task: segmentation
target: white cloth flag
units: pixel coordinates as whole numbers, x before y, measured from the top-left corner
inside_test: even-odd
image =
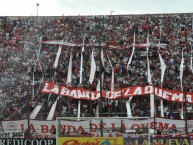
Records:
[[[183,79],[183,74],[184,62],[183,49],[182,51],[182,57],[180,67],[180,77],[181,89],[183,92],[183,81],[182,83]]]
[[[72,78],[72,50],[70,53],[69,65],[68,68],[67,80],[67,84],[71,84]]]
[[[164,78],[166,67],[166,66],[160,53],[159,52],[159,56],[161,67],[161,88],[162,86],[162,85]]]
[[[131,101],[133,97],[132,95],[127,102],[126,100],[127,115],[128,119],[130,117],[132,117],[131,106]]]
[[[134,30],[134,35],[133,46],[132,53],[127,65],[127,71],[129,69],[129,65],[130,65],[134,54],[135,48],[135,32]]]
[[[58,97],[55,102],[52,106],[50,111],[48,115],[46,120],[53,120],[54,118],[56,108],[58,99],[60,98]]]
[[[149,47],[146,47],[147,51],[147,64],[148,70],[147,68],[148,79],[148,83],[151,84],[152,84],[152,81],[150,69],[149,56],[148,58]],[[147,41],[147,45],[149,42],[149,32],[148,30]]]
[[[182,50],[182,57],[180,67],[180,79],[181,89],[183,92],[183,74],[184,62],[183,49]],[[183,104],[182,102],[181,115],[180,113],[181,119],[184,119],[183,110]]]
[[[89,83],[92,84],[93,81],[95,76],[96,70],[96,64],[94,56],[94,47],[92,50],[91,56],[91,60],[90,73]]]
[[[159,52],[159,56],[161,67],[161,88],[162,86],[162,85],[165,73],[166,67],[166,66],[160,53]],[[160,113],[161,117],[164,117],[164,111],[163,104],[163,100],[162,98],[160,102],[161,110],[161,115]],[[160,48],[159,47],[159,49],[160,49]]]
[[[148,45],[147,45],[146,49],[147,49],[147,68],[148,66],[147,74],[148,76],[147,80],[148,78],[148,83],[151,84],[152,84],[152,79],[150,69],[149,57],[148,56],[149,49]],[[154,108],[154,94],[150,94],[150,116],[153,117],[154,117],[155,113],[153,112],[155,111]],[[149,44],[149,32],[148,30],[147,40],[147,44],[148,44]]]
[[[82,84],[82,76],[83,62],[83,56],[84,50],[84,46],[82,47],[81,56],[80,69],[80,79],[79,83]]]
[[[57,68],[59,60],[59,59],[61,52],[61,46],[59,46],[57,54],[55,60],[53,67],[53,68]]]

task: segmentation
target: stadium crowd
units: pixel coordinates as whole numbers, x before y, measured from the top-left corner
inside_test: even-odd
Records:
[[[149,41],[153,43],[162,43],[167,44],[165,49],[155,47],[151,47],[148,53],[152,78],[152,85],[174,90],[182,91],[180,83],[180,65],[183,51],[184,55],[183,88],[185,92],[193,92],[193,73],[191,69],[191,52],[193,39],[191,14],[163,14],[151,15],[146,15],[107,16],[84,16],[42,17],[1,17],[0,26],[0,59],[1,63],[0,68],[1,110],[0,114],[2,119],[18,119],[25,118],[27,114],[27,107],[30,106],[30,112],[39,104],[44,104],[36,118],[37,119],[46,119],[50,109],[57,98],[54,94],[51,95],[42,93],[41,90],[45,82],[52,81],[55,83],[69,86],[82,87],[95,92],[99,78],[99,68],[100,58],[98,45],[101,44],[104,51],[104,66],[103,71],[104,75],[103,86],[103,90],[108,91],[111,87],[111,66],[109,62],[111,62],[115,73],[115,82],[114,89],[120,89],[130,86],[143,86],[148,85],[147,76],[147,54],[146,49],[136,49],[131,63],[128,69],[127,65],[132,52],[132,45],[134,41],[134,32],[135,34],[135,43],[139,44],[147,42],[147,36],[149,32]],[[128,100],[120,98],[116,100],[103,100],[102,105],[104,116],[126,116],[126,107],[125,102]],[[80,77],[79,73],[81,56],[82,51],[80,47],[61,46],[62,50],[57,69],[52,67],[54,63],[58,49],[58,45],[47,45],[41,43],[50,40],[63,40],[66,42],[77,44],[85,44],[83,64],[82,83],[79,83]],[[78,100],[63,96],[58,101],[56,112],[56,116],[77,116],[77,112]],[[135,96],[131,101],[131,110],[133,116],[150,116],[150,103],[149,96]],[[182,108],[182,103],[170,102],[164,99],[164,109],[165,117],[180,118],[173,113],[179,113]],[[95,116],[98,102],[96,101],[90,102],[83,99],[81,107],[81,116]],[[97,68],[95,78],[92,84],[89,83],[90,63],[91,65],[90,56],[93,48],[95,48],[94,52]],[[72,52],[72,83],[67,85],[66,81],[70,52]],[[165,73],[163,83],[160,79],[161,74],[159,55],[160,53],[167,67]],[[160,100],[156,97],[157,115],[159,116],[159,111]],[[192,113],[192,103],[187,106],[188,113]],[[111,49],[110,46],[117,46],[118,49]]]

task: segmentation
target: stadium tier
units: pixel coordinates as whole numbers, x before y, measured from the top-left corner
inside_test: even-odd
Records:
[[[193,62],[192,58],[193,52],[193,13],[187,13],[185,14],[156,14],[134,15],[86,16],[28,17],[0,17],[0,111],[1,125],[3,130],[15,129],[16,125],[22,127],[21,122],[26,127],[30,120],[33,126],[37,125],[41,126],[43,122],[47,124],[55,121],[57,117],[126,117],[130,118],[135,117],[150,117],[152,122],[158,122],[152,128],[163,126],[160,122],[167,124],[176,131],[184,133],[193,131],[192,123],[193,117]],[[162,127],[162,130],[168,131],[169,127]],[[176,124],[172,124],[174,119],[176,119]]]

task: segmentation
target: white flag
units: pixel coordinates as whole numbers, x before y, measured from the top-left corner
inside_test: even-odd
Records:
[[[70,55],[69,64],[68,69],[67,82],[67,84],[71,84],[72,78],[72,52],[71,50]]]
[[[93,81],[95,76],[96,70],[96,64],[94,56],[94,47],[91,54],[91,60],[90,73],[89,83],[92,84]]]
[[[83,62],[83,56],[84,50],[84,46],[82,47],[81,56],[80,69],[80,79],[79,83],[82,84],[82,76]]]
[[[166,66],[160,53],[159,52],[159,56],[161,67],[161,88],[162,86],[162,85],[165,73],[166,67]]]
[[[133,46],[132,53],[127,65],[127,71],[129,69],[129,65],[130,65],[134,54],[135,48],[135,32],[134,30],[134,35]]]
[[[59,59],[61,52],[61,46],[59,46],[57,54],[55,60],[53,67],[53,68],[57,68]]]
[[[183,74],[184,62],[183,49],[182,51],[182,57],[180,67],[180,77],[181,89],[183,92],[183,82],[182,84],[183,78]]]

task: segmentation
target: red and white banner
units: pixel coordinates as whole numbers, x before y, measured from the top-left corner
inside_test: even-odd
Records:
[[[157,117],[154,119],[155,118],[147,119],[129,119],[123,118],[125,119],[115,118],[111,119],[109,118],[103,119],[103,126],[104,130],[108,129],[109,130],[116,129],[122,127],[123,129],[130,130],[138,129],[150,126],[150,128],[154,128],[155,127],[165,132],[167,132],[169,128],[171,128],[178,131],[179,132],[185,132],[185,120],[181,120],[167,119]],[[82,131],[83,129],[86,131],[92,132],[96,132],[100,131],[100,119],[79,120],[73,121],[75,120],[71,120],[67,119],[69,120],[60,120],[60,122],[59,127],[62,132],[74,133],[78,131]],[[56,120],[49,121],[47,120],[30,120],[30,130],[32,134],[42,133],[46,134],[53,133],[56,129],[56,125],[58,122],[56,124]],[[14,131],[18,132],[22,132],[26,130],[28,127],[28,123],[27,119],[25,120],[5,121],[1,121],[2,125],[4,131],[8,132],[12,132]],[[188,126],[188,132],[192,132],[193,126],[193,120],[188,120],[187,124]]]
[[[102,92],[102,97],[108,99],[128,98],[131,96],[137,96],[142,95],[153,94],[154,92],[155,96],[157,96],[163,99],[176,102],[182,102],[186,101],[190,103],[193,103],[193,93],[187,93],[180,91],[169,90],[164,88],[156,87],[154,87],[149,85],[147,86],[135,86],[124,88],[119,90]],[[52,83],[53,82],[47,82],[42,90],[42,92],[47,93],[57,94],[63,96],[67,96],[71,97],[75,99],[96,100],[99,98],[100,98],[100,92],[98,91],[91,91],[86,89],[80,88],[76,88],[68,87]],[[185,95],[186,93],[186,98],[184,97]]]

